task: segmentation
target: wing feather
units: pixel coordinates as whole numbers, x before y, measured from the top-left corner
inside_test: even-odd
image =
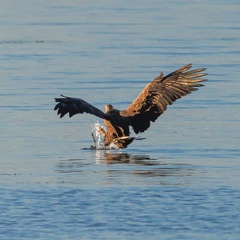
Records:
[[[142,132],[148,129],[151,121],[153,122],[166,110],[168,105],[170,105],[175,101],[180,98],[198,89],[198,87],[205,86],[200,82],[206,81],[205,79],[201,78],[207,74],[203,72],[207,69],[205,68],[200,68],[192,70],[188,70],[192,67],[192,64],[188,64],[165,76],[162,73],[158,76],[151,82],[147,85],[137,98],[128,106],[126,110],[122,111],[121,114],[124,117],[128,117],[129,121],[129,125],[131,125],[136,133]]]
[[[89,113],[101,118],[109,120],[109,116],[97,108],[95,107],[83,100],[78,98],[74,98],[68,97],[62,95],[61,94],[62,98],[55,98],[55,100],[57,103],[54,109],[55,110],[57,110],[57,114],[61,116],[59,117],[61,118],[68,113],[69,113],[69,117],[72,117],[73,115],[85,113]]]

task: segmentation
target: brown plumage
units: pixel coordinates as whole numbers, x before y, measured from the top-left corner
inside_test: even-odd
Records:
[[[112,105],[105,105],[105,113],[81,99],[68,97],[62,95],[62,98],[55,98],[56,104],[54,110],[57,110],[61,119],[65,114],[69,113],[69,117],[79,113],[89,113],[103,119],[107,129],[108,130],[104,133],[105,137],[105,145],[108,146],[112,141],[120,148],[126,148],[134,139],[129,136],[130,134],[129,127],[131,126],[136,134],[143,132],[150,127],[150,123],[155,121],[167,108],[167,106],[172,104],[175,101],[183,96],[189,94],[193,91],[198,90],[198,87],[205,86],[200,83],[206,80],[201,78],[207,74],[202,71],[207,69],[201,68],[193,70],[189,70],[192,66],[192,64],[188,64],[165,76],[162,73],[147,85],[136,99],[123,111],[115,109]]]

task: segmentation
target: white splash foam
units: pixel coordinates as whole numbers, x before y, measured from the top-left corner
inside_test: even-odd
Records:
[[[102,128],[106,133],[106,128],[103,126],[97,121],[95,121],[95,122],[92,126],[92,133],[95,140],[96,148],[96,149],[101,150],[101,149],[106,150],[115,149],[119,149],[113,142],[107,146],[105,146],[105,142],[104,138],[105,138],[103,134],[100,133]]]
[[[100,131],[102,128],[105,132],[106,131],[105,127],[100,125],[101,124],[97,121],[95,121],[95,122],[92,126],[92,132],[96,142],[95,142],[97,150],[98,149],[99,149],[103,148],[105,144],[104,139],[104,137],[101,133],[100,135]]]

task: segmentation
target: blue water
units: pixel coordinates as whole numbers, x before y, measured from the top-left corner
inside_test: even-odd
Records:
[[[218,239],[239,239],[240,231],[240,149],[239,73],[240,65],[239,45],[240,41],[240,6],[238,1],[140,1],[60,1],[12,1],[1,2],[0,15],[0,74],[0,108],[1,112],[0,125],[0,239]],[[81,98],[101,109],[109,102],[119,109],[125,109],[137,96],[147,83],[162,71],[166,74],[188,63],[193,63],[195,67],[207,67],[208,79],[206,86],[173,104],[142,136],[146,140],[134,141],[127,150],[99,151],[81,150],[92,145],[91,126],[97,119],[90,114],[60,119],[53,110],[54,98],[61,94]]]
[[[93,186],[87,189],[79,186],[72,187],[54,186],[43,186],[23,185],[16,188],[8,187],[8,190],[1,188],[4,194],[5,205],[3,209],[1,207],[1,217],[6,220],[2,223],[1,236],[6,236],[10,239],[28,238],[39,239],[132,239],[142,238],[155,239],[163,238],[164,239],[201,239],[236,239],[239,232],[239,208],[234,211],[232,209],[236,204],[236,199],[240,197],[233,188],[223,187],[218,189],[210,188],[198,188],[180,186],[176,187],[170,186],[130,186],[116,187]]]

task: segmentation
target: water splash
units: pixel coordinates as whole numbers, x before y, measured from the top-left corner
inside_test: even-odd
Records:
[[[95,145],[97,149],[104,147],[105,143],[104,139],[104,135],[100,133],[103,131],[106,131],[105,127],[100,125],[101,124],[97,121],[95,121],[95,122],[92,126],[92,134]]]
[[[101,125],[98,121],[94,121],[96,122],[92,125],[91,124],[92,130],[92,136],[94,143],[94,145],[89,148],[82,148],[85,150],[94,150],[92,149],[99,150],[111,150],[122,149],[115,144],[119,142],[117,141],[132,140],[141,140],[146,139],[140,136],[131,137],[129,136],[124,136],[117,138],[114,139],[110,144],[106,146],[105,143],[105,135],[106,131],[107,131],[105,127]]]
[[[94,142],[95,148],[100,150],[103,149],[119,149],[113,142],[107,146],[105,146],[105,139],[104,132],[106,132],[106,128],[103,126],[97,121],[95,121],[95,122],[92,126],[92,135]]]

